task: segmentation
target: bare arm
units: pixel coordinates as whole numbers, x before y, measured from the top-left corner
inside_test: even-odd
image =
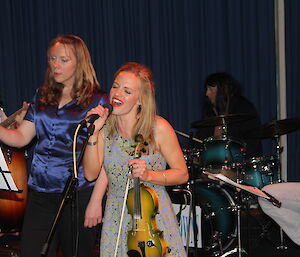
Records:
[[[84,171],[85,178],[90,181],[95,180],[98,176],[100,172],[102,166],[104,153],[104,136],[103,127],[107,118],[108,114],[108,110],[100,105],[90,110],[87,114],[87,117],[92,114],[98,114],[99,117],[94,123],[95,126],[94,133],[89,139],[89,143],[88,143],[84,153],[83,159]]]
[[[86,179],[90,181],[95,180],[98,176],[100,172],[102,165],[104,152],[103,154],[104,143],[103,134],[102,136],[102,131],[95,135],[91,136],[88,143],[84,153],[83,159],[84,173]]]
[[[98,177],[91,196],[90,200],[86,209],[85,216],[84,226],[87,227],[91,227],[95,226],[102,221],[102,203],[103,197],[106,191],[108,183],[108,179],[104,167],[102,167],[100,174]]]
[[[1,126],[0,127],[0,141],[7,145],[14,147],[20,148],[27,145],[35,137],[36,133],[35,127],[34,123],[31,122],[26,120],[23,120],[18,128],[14,129],[8,129]]]
[[[188,179],[188,172],[184,157],[181,149],[176,135],[173,129],[169,123],[164,119],[158,116],[155,129],[155,136],[158,147],[161,153],[164,157],[169,165],[170,169],[163,171],[151,171],[146,169],[146,164],[144,160],[137,159],[129,160],[129,165],[133,165],[133,169],[132,173],[133,177],[140,177],[141,180],[160,185],[176,185],[186,183]]]

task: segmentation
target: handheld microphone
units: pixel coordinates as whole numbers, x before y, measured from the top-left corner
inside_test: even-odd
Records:
[[[86,126],[87,123],[93,124],[100,116],[97,114],[92,114],[90,115],[86,118],[87,119],[82,120],[80,124],[83,126]],[[101,105],[104,106],[102,107],[108,109],[108,116],[112,113],[113,109],[113,106],[112,105],[108,103],[108,104]]]

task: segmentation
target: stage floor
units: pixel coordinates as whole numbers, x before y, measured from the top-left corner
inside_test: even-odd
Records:
[[[242,254],[242,256],[255,257],[300,257],[300,246],[295,244],[283,233],[283,246],[282,248],[280,233],[280,228],[258,208],[246,212],[242,210],[241,219],[241,234],[242,248],[246,251],[246,255]],[[0,257],[21,257],[19,248],[20,242],[20,235],[16,234],[3,234],[0,238]],[[238,256],[237,253],[226,254],[237,246],[236,241],[234,241],[226,250],[224,254],[218,256]],[[197,256],[206,257],[210,257],[211,254],[198,248],[197,252]],[[189,257],[196,257],[196,255],[193,247],[190,246]],[[99,244],[95,244],[95,256],[99,257]],[[57,257],[63,257],[62,253],[58,251]]]

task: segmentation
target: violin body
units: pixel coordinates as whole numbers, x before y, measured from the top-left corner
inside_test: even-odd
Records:
[[[156,193],[154,189],[147,187],[143,184],[140,184],[139,188],[140,198],[140,206],[136,195],[135,188],[130,189],[128,194],[127,203],[128,212],[132,215],[133,223],[132,230],[128,231],[128,238],[127,242],[128,252],[128,256],[131,257],[139,256],[144,257],[163,257],[167,255],[168,249],[165,241],[163,237],[163,232],[158,229],[156,223],[155,216],[158,212],[158,198]],[[139,211],[139,206],[140,208],[140,214]]]

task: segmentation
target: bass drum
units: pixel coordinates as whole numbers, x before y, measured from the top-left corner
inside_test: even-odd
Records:
[[[212,182],[198,181],[196,183],[196,203],[201,207],[202,213],[201,225],[202,241],[204,251],[208,252],[214,256],[224,253],[233,243],[237,234],[237,230],[235,214],[236,208],[235,202],[229,192],[218,184]]]
[[[195,193],[192,195],[195,197],[196,205],[196,209],[200,207],[201,224],[197,224],[196,228],[200,234],[198,245],[199,250],[198,251],[203,256],[219,256],[225,252],[234,242],[237,234],[236,215],[236,205],[230,193],[226,189],[215,183],[201,180],[195,182]],[[190,203],[185,200],[186,196],[183,192],[190,191],[189,186],[184,189],[177,188],[173,189],[167,188],[172,201],[176,205],[181,204],[185,210],[185,205]],[[179,218],[180,214],[178,208],[174,208],[178,220],[180,220],[180,231],[187,231],[187,228],[183,228],[182,220],[187,220],[187,217]],[[181,235],[185,244],[186,236]],[[193,238],[193,233],[190,233],[190,238]],[[193,243],[188,246],[193,247],[195,243]],[[195,216],[199,216],[197,212]],[[191,224],[191,231],[193,226]],[[187,222],[185,222],[186,227]]]
[[[0,231],[3,232],[20,231],[27,201],[27,176],[26,159],[23,151],[5,146],[1,144],[1,149],[10,172],[13,179],[16,185],[20,192],[12,192],[0,190]]]

